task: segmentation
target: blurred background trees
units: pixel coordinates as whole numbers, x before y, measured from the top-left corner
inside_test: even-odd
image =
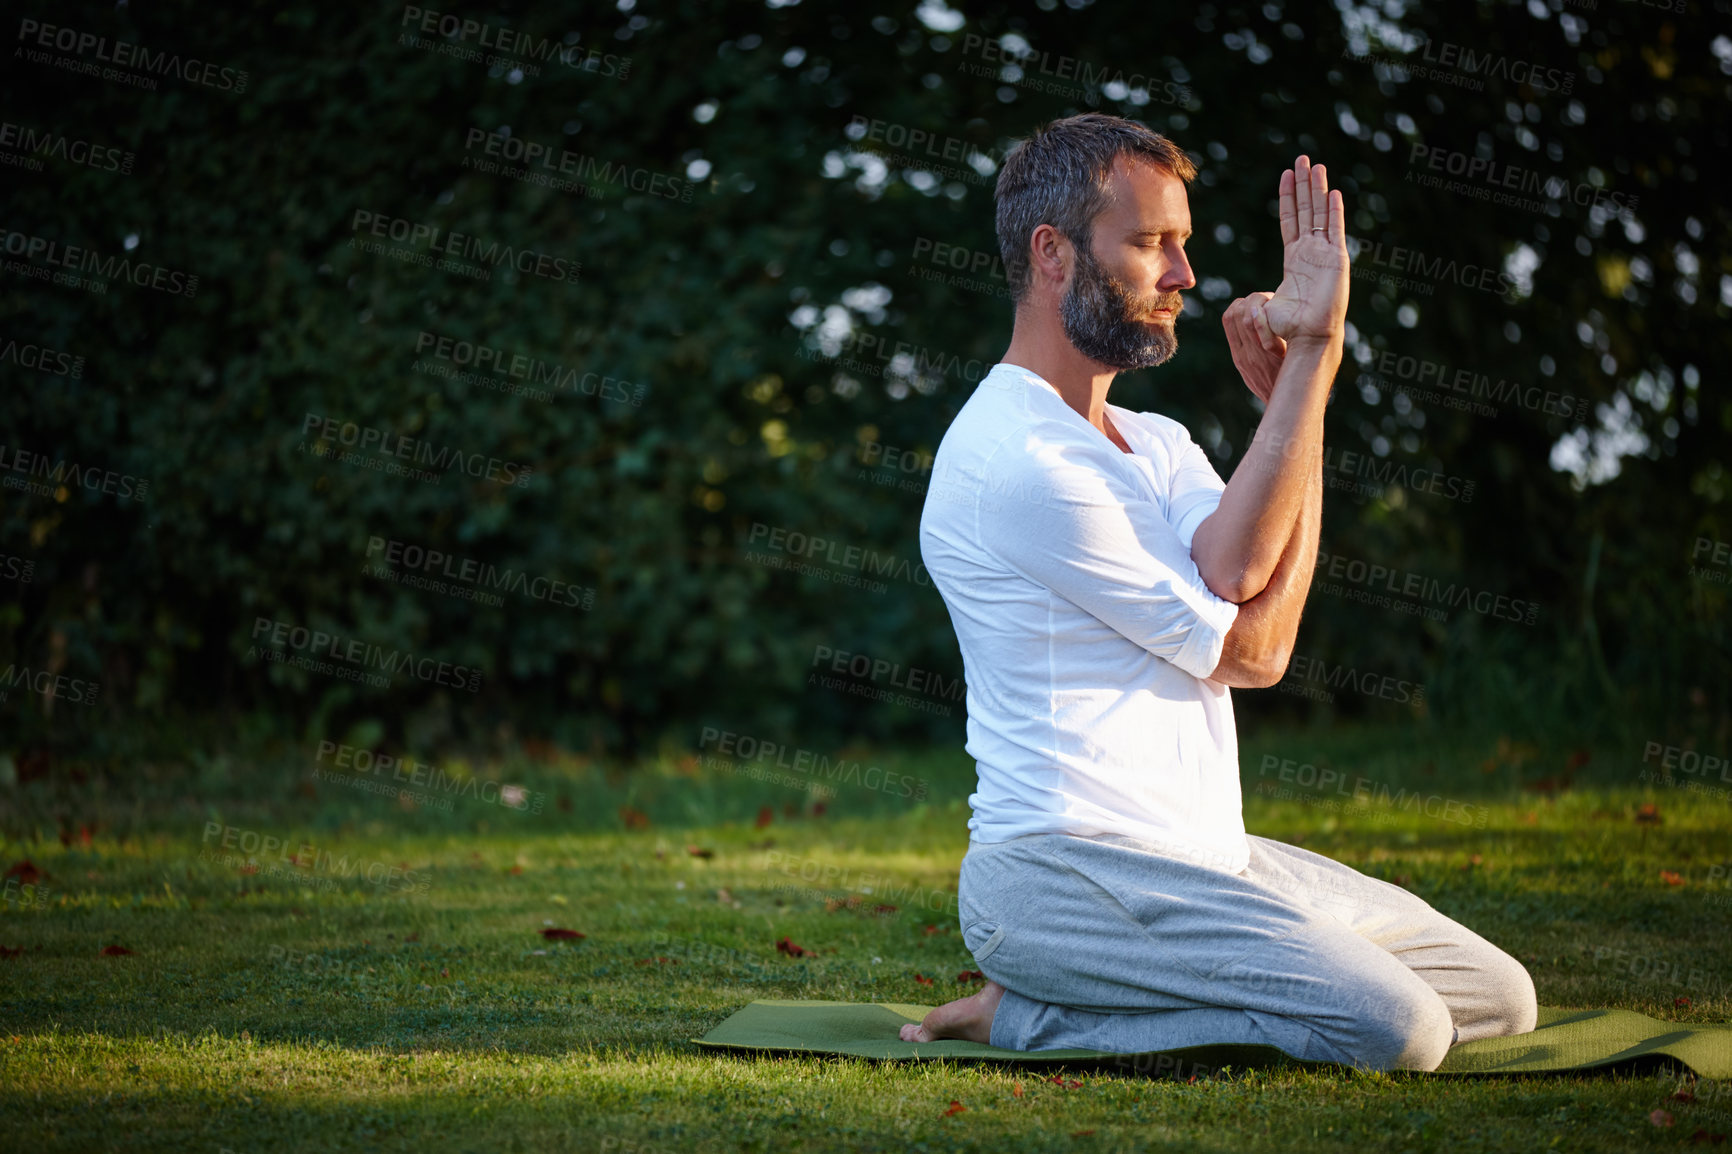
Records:
[[[1181,419],[1229,476],[1259,418],[1230,361],[1218,318],[1232,298],[1279,282],[1276,177],[1303,150],[1345,191],[1357,253],[1350,348],[1329,417],[1339,481],[1325,508],[1328,554],[1540,606],[1530,625],[1457,606],[1440,622],[1315,591],[1300,644],[1316,660],[1426,685],[1422,709],[1346,694],[1331,706],[1277,693],[1239,695],[1242,720],[1384,712],[1523,730],[1629,724],[1723,748],[1732,731],[1726,601],[1728,392],[1732,266],[1726,194],[1732,14],[1728,1],[1296,5],[659,3],[509,5],[463,12],[491,40],[419,7],[150,5],[25,17],[246,72],[245,91],[158,73],[155,92],[14,54],[0,82],[5,119],[37,143],[11,143],[8,189],[0,338],[83,358],[77,376],[0,358],[5,448],[149,479],[142,500],[64,485],[50,495],[0,490],[0,550],[31,574],[0,582],[0,662],[100,682],[93,707],[13,688],[3,706],[4,746],[102,753],[164,717],[195,738],[238,716],[424,750],[452,742],[533,739],[629,756],[721,726],[813,748],[839,740],[960,742],[963,720],[807,686],[822,648],[959,678],[962,666],[940,596],[911,569],[874,591],[761,562],[775,529],[916,563],[924,461],[1011,333],[992,225],[992,178],[1009,145],[1041,121],[1087,109],[1134,117],[1175,138],[1203,170],[1190,192],[1196,274],[1174,362],[1119,379],[1113,401]],[[285,666],[252,653],[261,617],[482,670],[479,693],[400,676],[386,691]],[[580,587],[590,607],[509,591],[497,607],[374,575],[378,539]],[[321,455],[313,416],[529,467],[521,486],[450,468],[433,484]],[[44,283],[29,237],[197,275],[192,297],[106,278],[105,293]],[[427,266],[430,244],[372,232],[381,219],[582,264],[576,284],[468,257],[488,278]],[[1440,404],[1419,365],[1508,383],[1488,414]],[[541,365],[543,383],[437,356],[441,338]],[[57,136],[130,154],[125,172],[41,142]],[[1417,469],[1472,483],[1471,501],[1424,491]],[[1512,168],[1534,175],[1517,206],[1491,201]],[[812,558],[833,577],[874,575]]]

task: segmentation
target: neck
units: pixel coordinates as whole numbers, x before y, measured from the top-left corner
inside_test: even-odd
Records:
[[[1107,427],[1104,414],[1108,391],[1117,372],[1078,353],[1063,332],[1061,323],[1050,309],[1045,316],[1037,316],[1027,309],[1019,310],[1010,346],[1002,358],[1004,362],[1028,369],[1050,383],[1069,406],[1097,429],[1117,443],[1118,439]]]

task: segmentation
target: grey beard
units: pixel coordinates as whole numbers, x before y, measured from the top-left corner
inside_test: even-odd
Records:
[[[1169,304],[1162,298],[1133,300],[1126,286],[1103,270],[1085,244],[1076,245],[1078,260],[1073,282],[1060,304],[1064,332],[1077,351],[1092,360],[1121,372],[1162,365],[1178,351],[1174,324],[1138,321],[1129,318]],[[1172,293],[1171,307],[1178,308],[1178,296]]]

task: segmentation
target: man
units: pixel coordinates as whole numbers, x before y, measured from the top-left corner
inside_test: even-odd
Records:
[[[1011,347],[964,407],[939,446],[920,529],[923,559],[947,605],[966,663],[968,744],[980,773],[958,893],[963,934],[987,985],[903,1028],[904,1039],[962,1038],[1020,1050],[1081,1047],[1136,1053],[1210,1043],[1271,1044],[1296,1057],[1382,1069],[1435,1069],[1453,1042],[1532,1030],[1537,1016],[1532,980],[1518,961],[1408,893],[1318,855],[1244,832],[1230,688],[1270,687],[1285,673],[1319,544],[1323,412],[1342,353],[1349,275],[1342,196],[1304,155],[1279,180],[1284,277],[1278,289],[1233,301],[1223,320],[1236,367],[1267,410],[1244,460],[1225,485],[1178,422],[1106,403],[1114,373],[1162,364],[1174,355],[1181,291],[1196,284],[1183,247],[1192,230],[1185,188],[1196,169],[1171,141],[1130,120],[1090,113],[1044,126],[1007,158],[996,187],[998,241],[1017,307]]]

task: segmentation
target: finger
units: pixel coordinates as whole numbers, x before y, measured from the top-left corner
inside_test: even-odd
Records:
[[[1265,310],[1258,309],[1253,316],[1253,323],[1258,340],[1265,351],[1276,352],[1275,342],[1280,339],[1274,334]]]
[[[1308,157],[1302,155],[1296,160],[1293,172],[1295,184],[1294,193],[1295,199],[1297,235],[1306,235],[1313,222],[1311,167]]]
[[[1264,304],[1273,299],[1275,294],[1270,291],[1260,291],[1249,294],[1245,299],[1249,302],[1253,302]]]
[[[1310,175],[1313,215],[1310,228],[1323,229],[1327,233],[1330,199],[1325,166],[1320,164],[1312,167]]]
[[[1283,245],[1291,244],[1299,236],[1299,231],[1294,189],[1295,185],[1293,169],[1283,170],[1279,184],[1278,196],[1280,225]]]
[[[1229,345],[1231,356],[1236,366],[1249,360],[1247,340],[1242,326],[1238,324],[1226,324],[1224,326]]]
[[[1328,238],[1331,242],[1345,247],[1346,242],[1345,223],[1345,214],[1343,194],[1338,190],[1330,190],[1329,202]]]

